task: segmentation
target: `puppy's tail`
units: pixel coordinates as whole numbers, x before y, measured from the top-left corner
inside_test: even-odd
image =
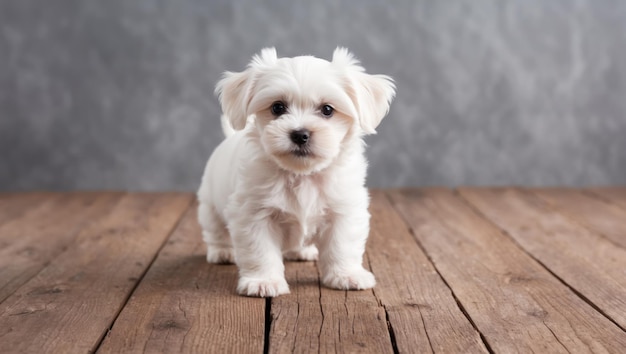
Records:
[[[224,113],[221,117],[221,123],[223,132],[226,138],[227,138],[235,134],[236,131],[233,128],[228,118]]]

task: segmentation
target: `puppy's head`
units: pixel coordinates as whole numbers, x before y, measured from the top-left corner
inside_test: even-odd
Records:
[[[263,150],[282,168],[297,173],[305,174],[325,169],[340,154],[343,143],[348,140],[366,134],[373,134],[388,110],[395,93],[395,87],[391,78],[387,76],[366,74],[355,58],[345,48],[336,48],[331,62],[310,56],[303,56],[291,58],[278,58],[274,48],[267,48],[253,58],[245,71],[237,73],[228,72],[217,85],[216,92],[219,96],[223,110],[234,130],[244,129],[248,116],[255,115],[255,123]]]

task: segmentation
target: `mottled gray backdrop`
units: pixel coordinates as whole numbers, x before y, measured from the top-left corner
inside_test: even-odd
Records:
[[[370,186],[433,185],[573,185],[626,184],[626,1],[608,0],[500,0],[434,1],[430,0],[362,1],[124,0],[4,0],[0,2],[0,190],[66,189],[195,190],[206,159],[221,139],[218,103],[212,91],[223,70],[241,70],[259,48],[275,45],[284,57],[308,53],[328,59],[336,45],[348,46],[361,60],[369,72],[389,74],[397,80],[398,95],[377,135],[369,137]]]

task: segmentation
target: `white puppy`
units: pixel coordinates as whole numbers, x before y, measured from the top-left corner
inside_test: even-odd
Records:
[[[367,165],[362,137],[366,134],[372,134],[388,111],[396,89],[389,76],[366,74],[355,58],[345,48],[336,48],[331,62],[310,56],[278,58],[274,48],[267,48],[253,58],[247,69],[240,73],[227,72],[216,88],[223,110],[222,125],[227,138],[216,148],[207,164],[199,191],[199,219],[208,248],[207,258],[210,263],[237,263],[240,275],[237,290],[241,295],[269,297],[290,293],[284,274],[283,257],[293,260],[315,260],[319,257],[318,264],[323,285],[338,289],[366,289],[375,286],[374,275],[362,267],[362,259],[369,230],[369,195],[364,185]]]

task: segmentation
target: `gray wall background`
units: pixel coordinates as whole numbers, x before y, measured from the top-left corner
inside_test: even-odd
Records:
[[[205,161],[221,139],[218,101],[213,95],[214,85],[224,70],[241,71],[252,55],[264,46],[276,46],[281,56],[311,54],[329,59],[336,45],[348,46],[371,73],[385,73],[397,79],[398,95],[376,136],[369,136],[370,186],[435,185],[574,185],[626,184],[626,1],[595,0],[419,1],[328,1],[89,0],[0,0],[0,190],[67,189],[193,190],[197,187]]]

